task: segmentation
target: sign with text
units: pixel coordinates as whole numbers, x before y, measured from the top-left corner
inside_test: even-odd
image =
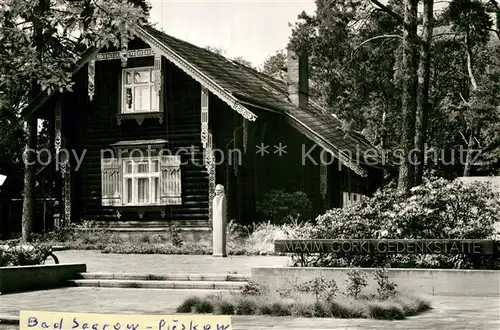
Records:
[[[275,240],[275,252],[294,253],[334,253],[340,255],[384,254],[456,254],[479,255],[487,255],[500,254],[500,245],[495,240],[474,240],[466,239],[462,240],[418,239],[411,240],[409,239],[389,239],[385,240],[367,239],[341,239],[337,240],[321,239],[316,240]]]
[[[232,329],[231,320],[231,316],[221,315],[127,315],[60,312],[32,311],[20,311],[20,330],[34,329],[83,330],[228,330]]]

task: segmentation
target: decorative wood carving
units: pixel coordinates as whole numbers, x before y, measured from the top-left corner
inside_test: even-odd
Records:
[[[63,160],[59,159],[61,155],[60,152],[62,147],[66,147],[65,143],[62,136],[62,100],[58,99],[56,103],[54,111],[55,113],[55,142],[54,140],[56,157],[58,158],[60,175],[61,175],[62,185],[62,196],[61,200],[63,207],[64,221],[68,224],[71,220],[71,185],[70,168],[69,159],[65,159]]]
[[[209,78],[199,70],[189,63],[148,33],[143,28],[137,27],[134,31],[136,35],[149,43],[152,47],[161,51],[163,56],[164,56],[170,61],[197,81],[215,95],[217,96],[245,118],[251,121],[255,121],[258,117],[256,115],[239,103],[237,99],[229,93],[225,91],[222,87]]]
[[[120,56],[122,68],[127,66],[128,56],[128,43],[126,39],[122,37],[121,42],[121,47]]]
[[[61,131],[61,101],[57,101],[59,102],[56,102],[55,111],[55,121],[54,125],[55,131],[54,146],[55,144],[55,153],[58,158],[61,147],[62,140]]]
[[[212,138],[212,134],[208,131],[207,146],[205,149],[205,164],[209,178],[209,219],[210,223],[212,222],[213,210],[212,206],[212,202],[215,196],[216,176],[216,168],[214,155],[213,150]]]
[[[68,159],[67,164],[66,162],[63,170],[64,176],[63,175],[64,181],[64,192],[63,196],[64,210],[64,219],[66,223],[66,225],[70,223],[71,221],[71,167]]]
[[[162,124],[164,119],[164,115],[163,112],[148,112],[146,113],[121,113],[116,115],[117,123],[118,126],[121,126],[121,122],[124,120],[133,119],[131,120],[136,120],[139,125],[143,125],[142,124],[145,119],[151,118],[155,118],[158,119],[159,123]]]
[[[94,96],[95,90],[95,61],[93,60],[91,60],[88,65],[88,93],[90,101],[92,101]]]
[[[204,87],[202,87],[201,90],[201,140],[203,148],[207,148],[208,135],[209,123],[209,91]]]
[[[154,67],[155,85],[155,89],[157,93],[157,95],[160,95],[160,93],[162,85],[161,64],[161,54],[160,54],[155,53],[154,58]]]
[[[139,49],[129,50],[128,49],[126,58],[146,57],[150,56],[154,56],[155,54],[154,50],[151,48],[147,48],[145,49]],[[116,51],[114,52],[98,53],[95,58],[95,61],[116,60],[121,59],[121,55],[122,51]]]

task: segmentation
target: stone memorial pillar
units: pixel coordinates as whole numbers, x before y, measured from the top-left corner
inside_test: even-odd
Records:
[[[212,202],[213,208],[212,215],[213,237],[213,257],[227,257],[226,248],[226,228],[227,224],[226,211],[226,199],[223,186],[219,184],[215,188],[215,196]]]

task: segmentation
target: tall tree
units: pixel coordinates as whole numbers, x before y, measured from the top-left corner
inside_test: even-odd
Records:
[[[141,4],[148,8],[147,1],[133,0],[138,6],[127,0],[86,0],[82,1],[40,0],[31,3],[21,0],[6,0],[0,6],[0,22],[2,29],[0,36],[0,91],[0,103],[2,107],[2,113],[13,114],[18,113],[19,109],[41,91],[59,91],[70,90],[72,85],[71,68],[83,50],[93,46],[102,47],[111,44],[117,46],[122,42],[131,39],[131,28],[137,24],[144,24],[146,20]],[[34,187],[36,166],[33,153],[27,153],[25,158],[24,198],[23,205],[22,228],[23,241],[28,241],[33,230],[34,212]],[[25,119],[26,148],[36,148],[37,123],[35,118],[31,116]]]
[[[418,74],[418,96],[416,122],[415,149],[417,152],[417,160],[415,165],[414,184],[419,186],[422,182],[425,165],[425,144],[427,140],[427,133],[428,117],[430,109],[429,97],[431,62],[431,47],[433,35],[434,23],[434,0],[423,0],[423,20],[422,29],[423,31],[421,40],[419,65]]]
[[[264,62],[262,66],[262,72],[268,75],[281,80],[285,80],[285,73],[283,69],[287,68],[286,67],[286,55],[284,50],[279,50],[273,55],[268,57]]]
[[[22,220],[22,237],[23,241],[28,241],[33,230],[33,225],[35,214],[35,196],[36,156],[30,150],[36,150],[37,132],[37,120],[34,115],[30,115],[26,119],[25,125],[26,133],[25,165],[23,205]],[[33,26],[33,33],[32,42],[38,59],[42,58],[44,43],[43,37],[44,27],[43,19],[45,12],[49,7],[49,0],[39,0],[34,9]],[[34,99],[40,92],[40,87],[36,78],[31,80],[30,93],[30,99]]]
[[[490,39],[490,32],[492,24],[484,3],[476,0],[453,0],[450,5],[449,10],[449,16],[453,31],[456,32],[464,51],[466,60],[465,61],[466,70],[469,83],[464,93],[460,94],[462,110],[464,110],[462,115],[467,125],[466,134],[463,138],[467,148],[464,167],[463,176],[469,176],[471,172],[471,166],[474,150],[477,145],[477,141],[482,125],[488,121],[488,118],[491,113],[491,107],[483,102],[484,92],[481,87],[481,82],[477,80],[478,72],[485,70],[485,63],[481,61],[481,52],[488,43]]]

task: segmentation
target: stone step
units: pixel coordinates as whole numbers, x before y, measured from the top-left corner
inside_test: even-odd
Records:
[[[205,220],[189,220],[180,222],[164,221],[156,221],[151,221],[94,221],[93,223],[96,227],[103,228],[113,227],[114,228],[131,228],[135,229],[142,228],[152,228],[156,227],[167,228],[170,223],[174,224],[177,226],[195,226],[206,227],[209,223]]]
[[[163,274],[120,273],[92,272],[78,273],[78,279],[95,280],[123,280],[146,281],[176,281],[217,282],[243,282],[243,285],[250,280],[250,276],[241,274],[167,274]]]
[[[135,280],[113,280],[91,279],[78,279],[66,281],[69,286],[84,287],[120,288],[131,288],[154,289],[187,289],[198,290],[202,289],[207,290],[239,290],[243,287],[244,282],[212,281],[181,281]]]
[[[155,233],[162,232],[166,233],[170,231],[170,228],[167,226],[161,226],[155,225],[153,226],[142,226],[144,227],[134,226],[127,227],[123,226],[96,226],[93,230],[97,229],[101,229],[105,230],[109,232],[124,232],[135,233],[133,232],[142,233]],[[202,233],[209,232],[208,221],[197,221],[190,225],[181,225],[183,226],[176,225],[181,232],[197,232]],[[80,228],[77,230],[84,231],[91,231],[91,229]]]

